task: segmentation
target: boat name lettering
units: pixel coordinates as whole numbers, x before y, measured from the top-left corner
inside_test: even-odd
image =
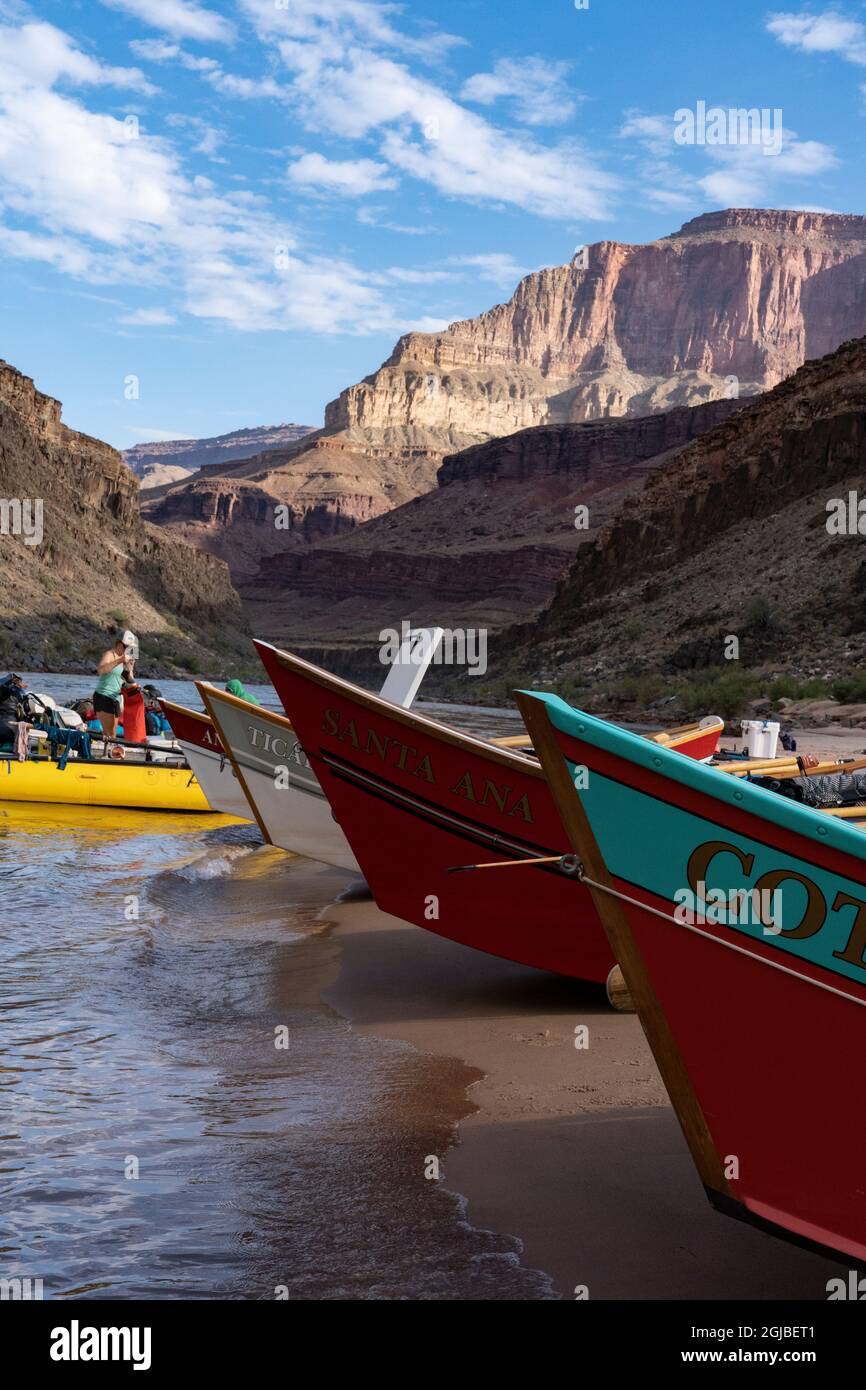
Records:
[[[359,728],[357,721],[352,717],[341,726],[341,715],[336,710],[328,709],[324,713],[323,731],[336,738],[338,742],[349,743],[356,749],[370,755],[378,757],[383,764],[389,763],[398,770],[406,772],[413,776],[420,777],[432,784],[436,782],[429,754],[420,757],[417,749],[388,735],[381,736],[372,729]]]
[[[248,741],[251,747],[284,759],[290,755],[288,741],[284,736],[274,735],[266,728],[250,725],[247,730],[248,734]],[[294,757],[294,748],[290,756]],[[296,743],[293,747],[299,747]],[[294,760],[299,761],[295,756]]]
[[[789,940],[802,940],[816,935],[824,927],[828,913],[827,901],[820,887],[813,880],[793,869],[781,868],[767,871],[758,878],[752,887],[759,893],[773,893],[787,882],[797,882],[805,888],[806,898],[802,917],[796,926],[780,931],[778,935]],[[828,912],[837,913],[849,908],[855,909],[848,939],[843,950],[833,950],[833,957],[866,971],[866,902],[841,890],[836,892]],[[739,861],[744,877],[752,875],[755,856],[733,844],[719,840],[702,843],[692,852],[687,865],[687,878],[692,892],[697,894],[699,884],[705,883],[710,862],[719,854],[731,854]]]
[[[516,799],[512,787],[507,785],[501,788],[489,779],[484,779],[484,788],[479,792],[473,782],[471,772],[467,771],[450,790],[452,794],[463,796],[468,800],[483,806],[493,805],[502,813],[508,816],[520,816],[526,823],[531,823],[533,819],[528,797],[525,793]]]
[[[374,729],[365,728],[354,718],[344,720],[340,712],[334,709],[325,709],[321,731],[342,743],[349,743],[357,750],[376,757],[384,764],[423,779],[435,786],[437,781],[429,752],[421,756],[416,748],[388,735],[380,735]],[[481,806],[494,808],[505,816],[518,817],[528,823],[534,821],[527,793],[518,795],[510,785],[499,785],[491,779],[481,777],[468,770],[447,788],[450,794]]]

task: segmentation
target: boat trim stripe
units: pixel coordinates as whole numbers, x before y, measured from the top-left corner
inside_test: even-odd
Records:
[[[420,798],[415,797],[357,768],[352,764],[320,749],[319,756],[333,776],[359,786],[371,794],[399,805],[409,813],[428,821],[487,847],[494,852],[511,853],[528,858],[535,856],[541,851],[550,852],[549,846],[508,838],[475,822],[460,817]],[[559,873],[559,869],[547,867],[545,871]]]
[[[866,999],[849,993],[825,982],[805,975],[782,963],[759,954],[693,924],[680,921],[672,915],[606,884],[589,878],[581,865],[577,878],[589,887],[617,898],[626,903],[681,929],[685,929],[714,943],[792,977],[804,983],[824,990],[866,1008]]]

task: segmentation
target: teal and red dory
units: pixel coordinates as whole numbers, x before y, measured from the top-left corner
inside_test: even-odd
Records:
[[[717,1208],[789,1238],[866,1263],[866,1126],[860,1073],[866,1054],[866,832],[851,824],[650,744],[626,731],[577,711],[555,696],[521,693],[517,699],[573,848],[643,1025],[708,1195]]]

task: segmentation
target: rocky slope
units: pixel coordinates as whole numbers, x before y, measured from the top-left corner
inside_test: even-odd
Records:
[[[128,625],[141,637],[141,671],[159,675],[177,668],[219,671],[248,663],[248,639],[239,601],[224,564],[143,522],[139,513],[139,485],[116,451],[103,442],[70,429],[61,422],[61,403],[36,390],[32,380],[0,361],[0,499],[29,505],[30,535],[17,534],[16,509],[0,509],[0,664],[36,669],[90,670],[110,631]]]
[[[210,438],[146,442],[122,451],[123,460],[140,481],[143,491],[186,479],[205,465],[219,465],[249,458],[270,450],[284,448],[314,431],[312,426],[285,423],[277,426],[246,428]]]
[[[742,402],[723,400],[635,419],[539,426],[446,457],[433,490],[331,542],[270,556],[241,592],[252,625],[260,635],[301,648],[374,643],[379,630],[405,619],[456,626],[501,627],[547,604],[580,545],[599,532],[621,503],[662,460],[742,407]]]
[[[189,483],[176,485],[152,504],[151,518],[228,560],[235,576],[251,577],[260,559],[349,529],[433,487],[439,462],[449,453],[523,429],[627,415],[638,416],[738,394],[742,398],[773,387],[803,363],[866,331],[866,217],[737,208],[698,217],[674,234],[643,246],[606,241],[585,248],[585,257],[526,276],[508,302],[436,334],[408,334],[378,371],[344,391],[326,410],[324,431],[298,444],[235,468],[209,469]],[[291,529],[275,534],[273,508],[281,503],[291,510]]]
[[[146,515],[159,526],[227,561],[236,583],[254,578],[264,557],[306,548],[310,543],[342,534],[431,488],[442,455],[428,449],[406,450],[396,462],[387,450],[360,449],[344,436],[328,437],[318,433],[286,450],[277,450],[234,465],[206,467],[187,484],[162,490],[145,503]]]
[[[513,670],[525,676],[568,674],[579,684],[644,670],[671,674],[715,668],[726,672],[769,663],[821,677],[863,668],[866,657],[866,528],[836,535],[829,526],[828,502],[866,499],[866,337],[806,365],[778,387],[690,445],[651,476],[642,491],[626,499],[618,516],[578,555],[541,620],[503,634],[497,656],[499,671]],[[732,635],[739,641],[738,662],[725,659],[725,642]]]

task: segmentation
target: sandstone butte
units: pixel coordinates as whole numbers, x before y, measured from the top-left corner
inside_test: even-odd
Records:
[[[262,559],[333,539],[433,489],[443,458],[468,447],[535,426],[553,427],[622,416],[637,417],[726,397],[738,389],[740,400],[775,386],[803,363],[866,331],[866,217],[773,210],[735,209],[698,216],[674,234],[642,246],[603,241],[586,248],[586,256],[526,276],[508,302],[435,334],[406,334],[379,370],[341,393],[326,409],[324,428],[290,446],[233,464],[208,465],[191,481],[166,488],[147,507],[151,520],[227,560],[236,579],[246,585],[257,576]],[[275,529],[275,507],[283,505],[289,529]]]
[[[29,546],[21,535],[0,534],[0,665],[35,670],[90,670],[110,630],[129,625],[143,640],[144,666],[151,674],[169,671],[183,658],[218,672],[238,659],[249,666],[248,639],[239,600],[223,563],[144,522],[139,513],[139,484],[114,448],[62,424],[60,402],[35,389],[33,381],[5,362],[0,362],[0,498],[43,502],[43,543]]]

